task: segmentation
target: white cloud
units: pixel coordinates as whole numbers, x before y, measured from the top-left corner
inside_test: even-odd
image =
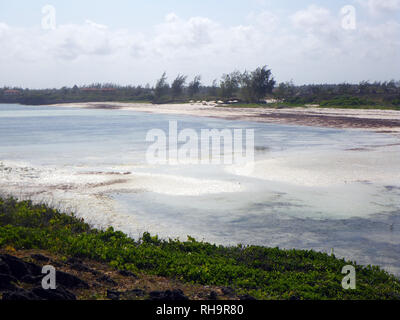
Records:
[[[58,25],[56,30],[42,30],[38,28],[16,28],[0,22],[0,44],[2,51],[0,58],[0,85],[18,85],[34,87],[48,87],[110,81],[125,84],[153,82],[163,71],[167,71],[172,79],[177,73],[184,73],[190,76],[201,73],[205,82],[210,82],[224,73],[238,69],[250,69],[268,63],[279,81],[294,79],[298,83],[317,82],[359,81],[363,79],[384,80],[393,78],[400,73],[400,67],[393,63],[399,59],[400,45],[400,24],[390,20],[383,23],[358,24],[357,30],[349,31],[341,28],[339,14],[322,7],[311,6],[294,14],[287,20],[267,11],[247,15],[247,24],[226,26],[205,17],[182,18],[173,13],[168,14],[162,22],[147,33],[136,33],[126,29],[116,29],[88,20],[82,24]]]
[[[213,41],[213,34],[220,26],[207,18],[199,17],[193,17],[186,20],[181,19],[173,13],[166,15],[165,22],[157,26],[156,27],[156,35],[153,41],[153,45],[156,45],[157,50],[163,50],[167,53],[171,50],[174,52],[187,48],[195,48],[197,49],[202,46],[209,44]]]
[[[379,14],[383,14],[394,13],[394,11],[400,10],[400,0],[365,0],[360,2],[368,8],[371,14],[375,15]]]
[[[84,21],[86,22],[85,23],[95,28],[100,29],[106,29],[109,28],[105,25],[99,24],[92,21],[88,19]]]
[[[296,28],[301,29],[307,32],[312,33],[327,33],[332,32],[333,29],[337,28],[339,24],[337,18],[333,16],[329,10],[325,8],[312,5],[307,8],[308,9],[301,10],[297,12],[290,17],[293,24]]]
[[[171,13],[167,14],[165,18],[165,22],[170,23],[171,23],[175,22],[179,20],[179,17],[174,13]]]
[[[279,19],[276,15],[271,12],[267,11],[261,11],[263,12],[257,13],[252,12],[252,13],[248,15],[247,19],[249,22],[249,24],[258,26],[261,29],[266,32],[271,32],[276,31],[276,30],[279,25]]]

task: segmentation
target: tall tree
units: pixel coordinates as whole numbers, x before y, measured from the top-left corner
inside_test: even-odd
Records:
[[[238,91],[240,84],[242,76],[239,71],[236,71],[229,74],[225,74],[222,76],[221,85],[221,96],[228,99],[233,97],[234,94]]]
[[[213,97],[217,97],[218,93],[218,86],[217,81],[218,80],[214,79],[210,88],[209,89],[209,95],[211,95]]]
[[[175,98],[176,98],[182,95],[185,83],[186,83],[187,76],[179,75],[178,75],[171,85],[172,96]]]
[[[199,93],[201,84],[201,76],[199,75],[197,75],[192,82],[189,83],[188,89],[188,93],[190,97],[193,97]]]
[[[270,69],[267,69],[267,66],[263,66],[262,68],[258,68],[252,72],[251,77],[251,89],[254,101],[258,101],[266,97],[267,94],[271,94],[275,86],[276,82],[272,76],[272,73]]]
[[[240,93],[240,98],[245,101],[248,102],[254,102],[253,81],[252,74],[246,71],[241,74],[240,75],[239,79]]]
[[[295,96],[296,92],[296,88],[292,80],[290,82],[280,83],[276,91],[276,97],[280,98],[281,99],[286,99]]]
[[[159,102],[168,95],[169,89],[170,88],[168,82],[167,84],[167,79],[166,72],[164,72],[160,79],[157,81],[154,92],[154,100],[157,102]]]

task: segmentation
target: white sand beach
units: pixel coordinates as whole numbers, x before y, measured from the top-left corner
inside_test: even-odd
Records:
[[[182,104],[161,104],[159,105],[147,103],[92,102],[88,103],[57,104],[51,106],[66,107],[115,109],[132,110],[132,111],[165,114],[173,114],[220,118],[222,119],[248,121],[271,123],[292,124],[321,127],[338,128],[353,128],[369,130],[386,133],[400,133],[400,111],[392,110],[364,109],[339,109],[308,107],[293,107],[280,109],[274,108],[234,108],[227,106],[221,106],[211,103],[206,105],[202,103]]]

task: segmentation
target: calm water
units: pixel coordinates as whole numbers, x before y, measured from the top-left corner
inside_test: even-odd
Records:
[[[392,136],[356,130],[340,130],[231,121],[181,116],[147,114],[121,110],[108,110],[0,105],[0,188],[4,192],[37,200],[50,201],[65,208],[70,208],[97,226],[104,227],[110,225],[136,236],[145,230],[166,237],[179,237],[184,239],[188,234],[212,242],[227,244],[245,243],[288,248],[314,249],[329,252],[333,248],[336,255],[365,264],[377,264],[396,274],[400,274],[400,155],[399,140]],[[168,132],[169,120],[176,120],[180,129],[190,128],[199,132],[203,129],[255,129],[256,163],[253,172],[237,166],[150,165],[146,162],[145,153],[150,144],[144,140],[149,129],[162,129]]]

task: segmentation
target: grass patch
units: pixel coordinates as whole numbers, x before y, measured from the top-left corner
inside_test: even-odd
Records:
[[[400,106],[396,106],[374,105],[337,105],[333,103],[323,104],[312,108],[316,108],[345,109],[368,110],[400,110]],[[301,104],[290,103],[286,103],[274,104],[244,104],[222,105],[216,107],[229,108],[270,108],[277,109],[290,108],[294,108],[299,107],[308,108],[306,104]],[[315,105],[319,105],[316,102]]]
[[[366,110],[400,110],[400,106],[394,106],[374,105],[336,105],[333,104],[329,105],[322,105],[318,108],[322,108],[341,109],[347,109]]]
[[[300,105],[295,105],[283,103],[275,104],[271,104],[253,103],[237,103],[237,104],[217,105],[217,107],[226,108],[278,108],[276,109],[283,108],[299,106],[302,106]]]
[[[302,107],[307,108],[308,105],[316,105],[315,109],[316,108],[350,109],[365,109],[370,110],[374,109],[379,110],[400,110],[400,100],[394,100],[389,103],[385,103],[382,101],[376,101],[369,99],[354,97],[348,96],[350,97],[340,97],[326,100],[303,101],[305,99],[297,98],[289,99],[289,101],[282,102],[269,104],[255,103],[241,103],[226,105],[222,105],[217,107],[232,108],[273,108],[278,109],[287,108]]]
[[[72,257],[91,259],[95,261],[104,262],[115,268],[172,278],[184,282],[205,285],[228,286],[233,287],[238,293],[251,295],[259,299],[400,299],[400,283],[398,279],[375,266],[364,267],[326,254],[313,251],[293,250],[284,250],[254,246],[225,247],[197,241],[189,236],[187,241],[173,240],[162,240],[145,232],[140,239],[134,240],[121,232],[115,231],[111,228],[105,231],[92,228],[81,219],[60,212],[44,205],[35,205],[28,201],[20,201],[0,198],[0,247],[12,247],[16,249],[40,249]],[[341,273],[342,267],[349,264],[355,265],[357,272],[357,290],[342,290],[341,282],[344,277]]]

